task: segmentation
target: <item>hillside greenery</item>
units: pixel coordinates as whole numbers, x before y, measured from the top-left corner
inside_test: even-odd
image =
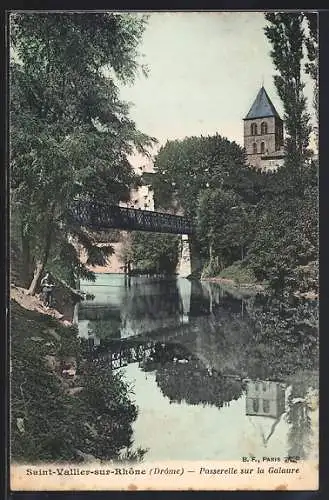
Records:
[[[115,374],[105,365],[91,363],[84,359],[84,351],[79,341],[75,327],[64,327],[55,319],[23,308],[12,300],[11,305],[11,455],[14,462],[43,463],[47,461],[80,461],[83,454],[104,460],[120,459],[124,456],[133,459],[142,458],[144,450],[132,448],[132,424],[137,416],[137,407],[131,400],[133,395],[132,389],[120,374]],[[75,361],[77,374],[75,380],[69,380],[62,377],[62,368],[69,358]]]

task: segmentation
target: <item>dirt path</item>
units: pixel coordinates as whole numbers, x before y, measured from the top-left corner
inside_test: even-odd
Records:
[[[50,316],[57,319],[61,323],[66,326],[73,324],[67,320],[63,320],[64,315],[58,311],[54,309],[47,309],[43,303],[39,295],[32,296],[27,294],[27,289],[11,285],[10,292],[10,298],[14,300],[21,306],[26,309]]]

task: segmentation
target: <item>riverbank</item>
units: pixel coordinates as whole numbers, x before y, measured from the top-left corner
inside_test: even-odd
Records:
[[[29,296],[24,288],[12,286],[10,301],[10,333],[11,357],[10,362],[11,384],[11,445],[12,461],[18,463],[31,463],[51,461],[59,462],[68,461],[72,462],[121,459],[123,450],[128,458],[135,459],[138,454],[131,451],[132,422],[137,418],[137,408],[130,398],[129,393],[130,389],[119,374],[114,374],[105,366],[96,365],[86,359],[84,349],[78,336],[78,329],[57,310],[46,309],[38,296]]]
[[[224,269],[216,276],[201,276],[201,281],[206,281],[220,284],[222,286],[232,291],[232,293],[236,292],[252,294],[266,294],[269,289],[267,282],[258,282],[252,271],[241,261],[237,261],[230,266]],[[313,289],[316,282],[313,276],[313,279],[308,281],[301,281],[304,288],[309,289],[306,291],[301,290],[294,292],[294,295],[299,298],[310,300],[318,300],[318,293]],[[308,271],[308,266],[304,266],[305,267]]]
[[[55,309],[47,309],[44,304],[39,295],[34,296],[28,295],[27,290],[21,287],[15,285],[11,285],[10,294],[10,299],[14,302],[18,304],[23,308],[30,311],[34,311],[59,321],[59,323],[65,326],[69,326],[72,325],[72,317],[67,313],[66,315]]]
[[[205,275],[201,276],[201,281],[206,281],[220,284],[222,286],[235,292],[245,292],[249,294],[265,293],[267,285],[266,283],[259,283],[251,270],[245,265],[243,261],[236,261],[230,266],[222,270],[218,275],[210,276]]]
[[[244,291],[252,293],[265,293],[266,287],[264,284],[256,283],[243,283],[237,282],[232,279],[227,278],[223,278],[220,276],[213,277],[209,277],[201,278],[201,281],[206,281],[214,283],[218,283],[226,288],[230,288],[234,290]]]
[[[265,294],[267,289],[267,285],[259,283],[241,283],[237,282],[232,279],[224,278],[217,276],[218,277],[201,278],[201,281],[205,281],[210,282],[217,283],[233,293],[236,292],[244,293],[249,295],[260,294]],[[315,291],[311,291],[305,292],[297,291],[293,294],[298,298],[310,300],[314,301],[319,299],[318,295]]]

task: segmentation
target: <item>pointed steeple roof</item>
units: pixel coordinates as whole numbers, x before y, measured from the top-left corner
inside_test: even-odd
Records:
[[[260,118],[269,117],[276,117],[281,119],[273,104],[268,95],[264,87],[262,86],[258,93],[254,102],[244,120]]]

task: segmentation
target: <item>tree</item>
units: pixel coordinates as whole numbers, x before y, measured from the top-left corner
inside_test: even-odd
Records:
[[[304,265],[317,258],[316,219],[316,206],[312,213],[307,210],[308,204],[302,199],[293,199],[287,200],[284,195],[269,203],[260,205],[258,209],[259,213],[257,224],[257,232],[254,240],[251,245],[248,257],[248,261],[256,276],[260,280],[268,280],[273,288],[280,293],[289,284],[294,290],[298,289],[295,273],[298,266]]]
[[[221,252],[224,261],[232,261],[232,248],[236,246],[226,239],[223,228],[228,229],[229,224],[224,221],[231,207],[241,204],[254,204],[259,196],[259,174],[247,167],[245,153],[243,149],[235,143],[217,134],[213,136],[190,137],[183,140],[169,141],[160,150],[155,160],[154,192],[155,202],[159,207],[170,209],[175,212],[182,212],[191,219],[197,229],[197,233],[192,242],[194,252],[198,251],[204,263],[210,260],[216,262]],[[231,231],[235,225],[234,233],[236,238],[240,238],[241,233],[246,234],[244,230],[237,227],[237,214],[232,213],[229,218],[232,223]],[[240,253],[242,245],[240,241],[238,245]]]
[[[131,238],[131,262],[134,269],[138,272],[160,274],[174,274],[178,265],[179,255],[179,236],[175,235],[154,233],[134,232]]]
[[[309,62],[305,63],[305,70],[307,74],[309,74],[313,81],[314,87],[314,96],[313,103],[316,115],[317,122],[319,118],[319,112],[318,105],[319,107],[318,82],[318,14],[314,13],[306,12],[304,15],[307,21],[308,29],[308,36],[306,35],[305,39],[305,43]]]
[[[306,45],[309,61],[306,65],[306,70],[316,81],[317,71],[316,16],[307,17],[302,13],[266,13],[265,17],[269,24],[263,29],[272,46],[271,55],[276,72],[274,82],[285,111],[285,124],[288,135],[286,146],[286,154],[284,166],[268,179],[268,185],[263,198],[257,209],[259,219],[257,224],[258,230],[254,241],[249,250],[248,261],[259,279],[268,279],[277,292],[283,292],[283,287],[287,286],[292,292],[302,285],[298,270],[317,260],[317,229],[318,221],[317,198],[317,166],[315,161],[311,159],[308,147],[311,129],[310,116],[307,110],[307,101],[304,95],[304,84],[302,80],[302,63]]]
[[[208,246],[209,252],[209,259],[208,270],[210,274],[217,273],[240,258],[243,260],[254,231],[254,219],[252,210],[252,206],[243,203],[243,200],[232,189],[214,189],[202,191],[199,197],[198,210],[198,235],[201,243]]]
[[[233,142],[217,134],[213,136],[190,137],[183,140],[168,141],[159,151],[155,159],[154,168],[156,174],[154,178],[154,195],[156,204],[160,207],[183,211],[185,215],[194,219],[197,211],[196,200],[201,191],[208,188],[237,188],[246,196],[252,194],[252,184],[249,177],[249,171],[245,164],[245,155],[243,149]]]
[[[114,203],[129,198],[130,186],[137,181],[127,157],[136,149],[145,155],[153,140],[138,131],[129,117],[127,104],[119,100],[117,82],[133,81],[138,69],[138,47],[146,22],[144,17],[126,14],[100,13],[20,14],[15,12],[10,18],[12,56],[10,74],[11,189],[15,192],[15,203],[13,210],[21,226],[22,246],[28,271],[34,265],[34,275],[29,291],[35,293],[45,265],[55,255],[61,255],[75,275],[84,274],[91,278],[91,274],[80,264],[75,242],[82,244],[88,252],[88,263],[102,264],[111,251],[110,247],[97,248],[94,240],[80,227],[73,224],[67,216],[68,205],[75,198],[104,200]]]
[[[295,159],[298,163],[307,156],[307,150],[309,142],[309,136],[311,129],[309,123],[310,117],[306,108],[306,99],[303,93],[304,87],[301,77],[301,62],[303,58],[303,49],[305,38],[303,26],[303,13],[266,13],[265,18],[269,23],[264,29],[265,34],[272,46],[271,55],[274,66],[278,73],[274,77],[274,82],[283,104],[285,114],[284,116],[285,126],[289,137],[287,143],[287,152],[295,155]]]

